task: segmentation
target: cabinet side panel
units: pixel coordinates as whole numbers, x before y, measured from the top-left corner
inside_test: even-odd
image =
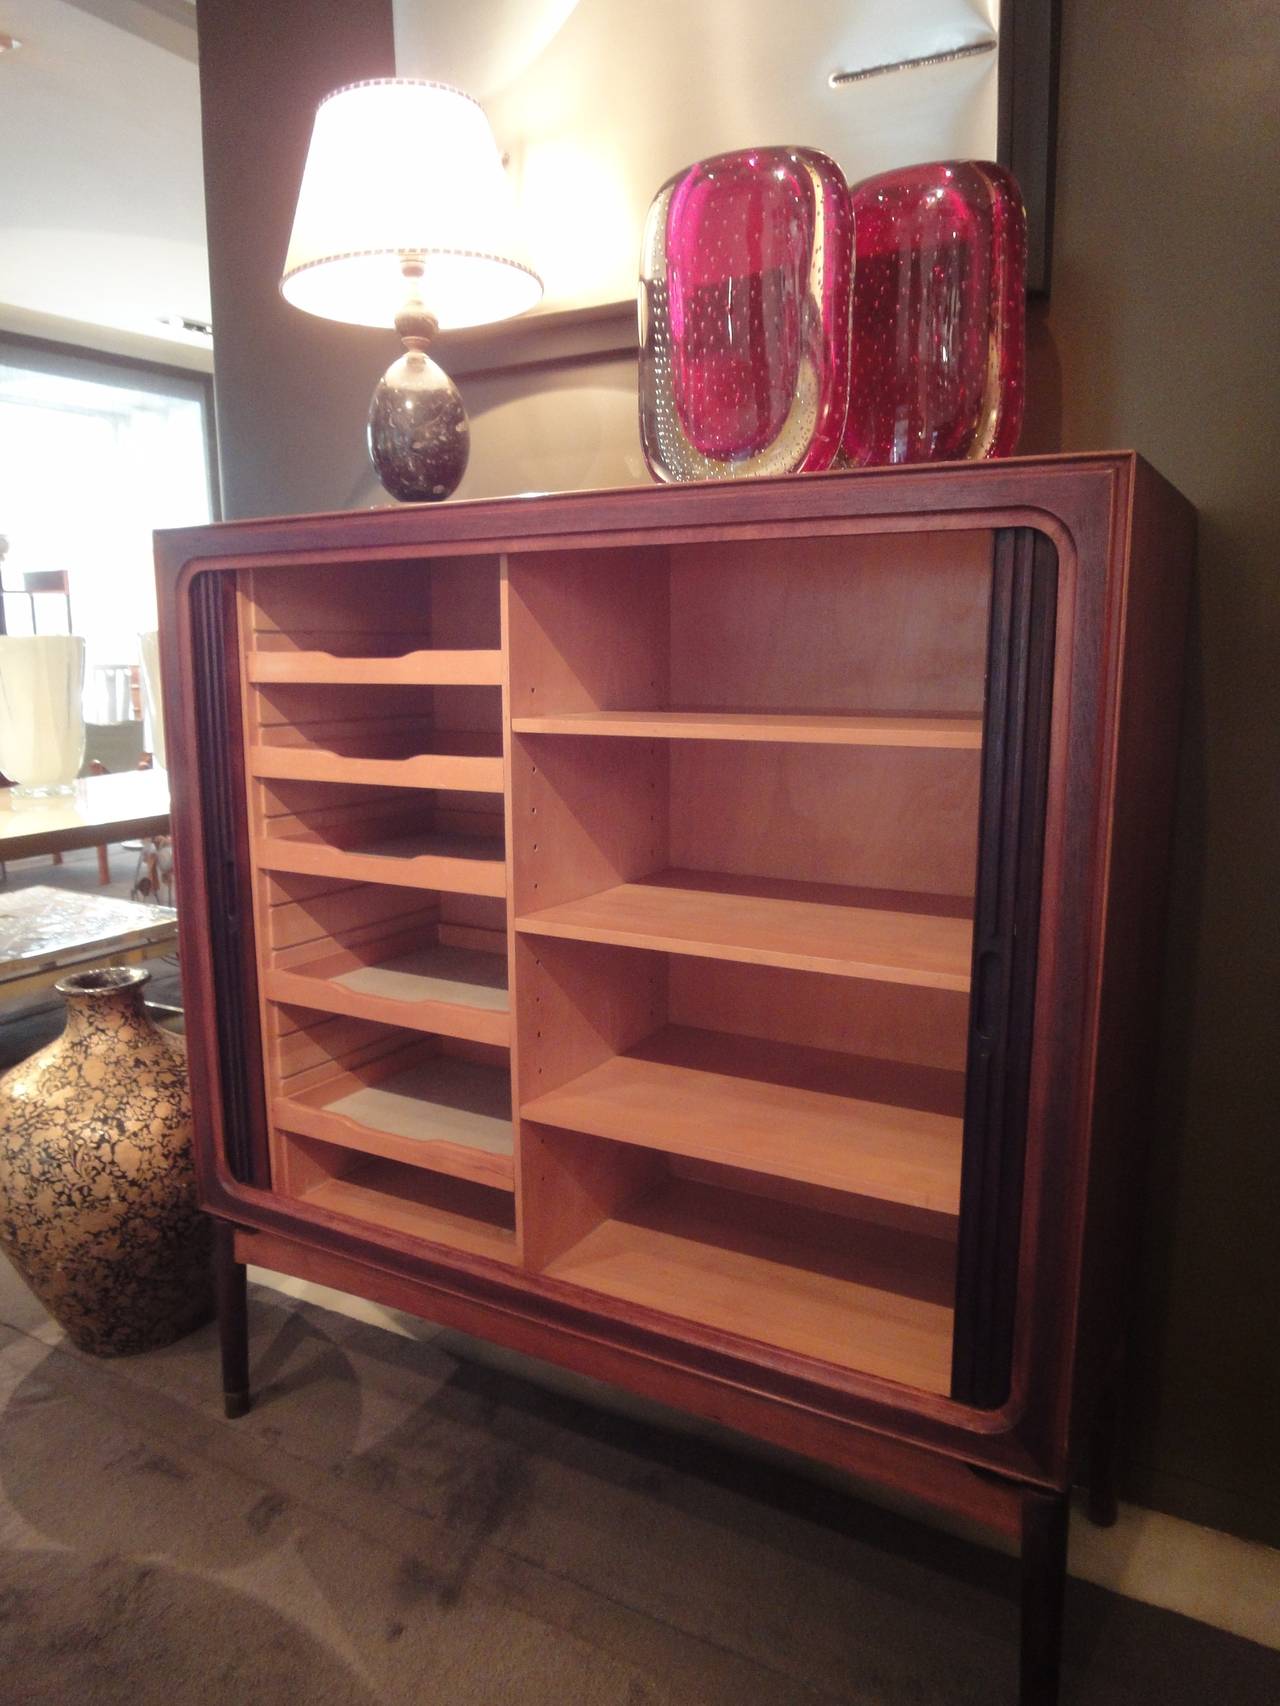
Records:
[[[1113,726],[1115,761],[1109,819],[1106,917],[1074,1400],[1073,1439],[1079,1451],[1116,1375],[1118,1356],[1132,1317],[1142,1184],[1154,1127],[1160,1016],[1181,697],[1196,521],[1192,508],[1147,466],[1137,463],[1127,550],[1125,597],[1119,645],[1118,726]]]
[[[190,596],[191,637],[195,671],[196,772],[202,797],[203,858],[208,909],[207,927],[214,982],[212,1018],[223,1112],[222,1144],[228,1170],[237,1181],[265,1186],[269,1183],[260,1040],[257,1025],[258,999],[243,756],[238,641],[234,576],[210,572],[194,576]]]
[[[1009,1397],[1017,1284],[1053,678],[1057,560],[1051,541],[1031,529],[1008,529],[996,535],[993,575],[967,1079],[952,1397],[980,1408],[996,1408]]]

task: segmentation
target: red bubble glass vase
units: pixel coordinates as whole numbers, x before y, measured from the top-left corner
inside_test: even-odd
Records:
[[[852,231],[846,182],[834,161],[811,149],[776,147],[721,154],[674,176],[657,194],[646,222],[640,284],[640,423],[644,455],[656,479],[676,481],[813,471],[829,467],[838,452],[847,412]]]
[[[850,396],[842,449],[846,464],[859,466],[998,457],[1013,453],[1021,429],[1024,394],[1026,225],[1021,195],[1013,176],[994,164],[978,162],[945,162],[908,167],[868,179],[851,188],[855,264],[852,295]]]

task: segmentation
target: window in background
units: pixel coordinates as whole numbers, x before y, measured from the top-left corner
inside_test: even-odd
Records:
[[[151,532],[158,527],[201,524],[211,519],[206,380],[182,375],[0,343],[0,535],[9,542],[0,567],[7,632],[75,632],[86,639],[86,716],[93,722],[116,723],[137,714],[132,691],[140,658],[138,636],[157,626]]]

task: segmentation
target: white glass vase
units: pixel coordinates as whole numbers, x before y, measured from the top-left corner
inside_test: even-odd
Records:
[[[84,638],[61,635],[0,636],[0,771],[14,783],[17,795],[31,797],[71,792],[84,759],[85,733],[82,706],[85,648]]]
[[[160,665],[159,635],[156,630],[139,634],[142,665],[142,682],[144,703],[152,737],[154,766],[160,769],[167,769],[164,733],[162,687]]]

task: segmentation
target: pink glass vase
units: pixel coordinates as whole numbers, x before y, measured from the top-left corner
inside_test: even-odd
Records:
[[[641,269],[640,425],[645,458],[656,479],[675,481],[812,471],[829,467],[838,450],[846,414],[851,257],[848,191],[839,167],[817,151],[776,146],[726,154],[699,163],[669,180],[654,199],[646,222]]]
[[[854,466],[1007,456],[1014,450],[1021,429],[1024,393],[1026,226],[1021,194],[1011,174],[990,163],[945,162],[909,167],[870,178],[851,188],[855,260],[852,307],[850,398],[843,440],[843,458]]]

